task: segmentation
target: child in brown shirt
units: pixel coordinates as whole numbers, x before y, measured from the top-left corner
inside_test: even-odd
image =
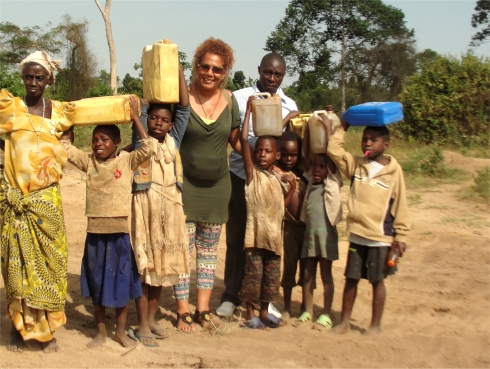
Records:
[[[94,314],[97,326],[96,336],[87,346],[92,347],[100,347],[106,340],[105,315],[105,307],[111,307],[116,309],[116,326],[115,339],[125,347],[132,347],[137,343],[126,336],[125,329],[128,302],[132,299],[139,298],[142,294],[140,279],[130,242],[129,231],[129,218],[131,210],[131,191],[133,171],[152,154],[151,139],[139,120],[138,103],[135,96],[131,96],[131,118],[137,127],[142,141],[142,146],[130,154],[124,153],[116,157],[117,148],[121,141],[119,129],[116,125],[99,125],[93,130],[92,147],[93,153],[88,154],[71,145],[70,138],[70,131],[65,132],[60,140],[68,155],[68,161],[87,174],[87,194],[86,198],[87,234],[82,262],[81,279],[81,288],[83,297],[91,297],[94,305]]]
[[[262,136],[257,139],[254,153],[252,153],[248,140],[248,127],[251,110],[251,102],[255,97],[251,96],[249,99],[242,130],[241,139],[243,157],[246,175],[245,195],[247,206],[246,230],[244,244],[246,253],[245,258],[245,275],[239,297],[246,303],[248,321],[245,325],[250,328],[278,327],[283,325],[284,321],[268,313],[269,303],[275,301],[279,293],[281,251],[283,246],[282,233],[282,222],[285,208],[290,200],[295,188],[294,177],[286,174],[282,176],[282,180],[289,182],[289,191],[284,199],[281,184],[273,173],[274,165],[280,156],[280,142],[277,137],[269,136]],[[255,305],[259,306],[260,314],[257,318],[254,311]],[[253,163],[252,155],[257,163]]]

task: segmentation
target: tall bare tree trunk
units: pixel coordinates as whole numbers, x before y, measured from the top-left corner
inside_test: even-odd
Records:
[[[346,100],[345,96],[346,92],[345,89],[346,88],[345,83],[345,55],[346,51],[345,40],[345,15],[344,4],[342,1],[342,39],[341,44],[342,42],[341,49],[341,93],[341,112],[344,112],[346,109]]]
[[[106,33],[109,48],[110,56],[110,85],[114,95],[118,94],[117,93],[117,71],[116,52],[115,45],[112,33],[112,30],[110,18],[110,12],[111,0],[106,0],[105,5],[105,9],[102,8],[98,0],[94,0],[102,15],[105,23]]]

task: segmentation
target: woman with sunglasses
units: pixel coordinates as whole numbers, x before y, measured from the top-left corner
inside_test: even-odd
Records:
[[[232,68],[234,61],[233,51],[229,45],[218,39],[210,38],[197,47],[192,64],[192,79],[189,92],[190,96],[191,114],[180,149],[184,171],[183,201],[190,241],[189,250],[191,255],[195,245],[197,260],[197,298],[195,315],[191,317],[188,304],[190,275],[179,275],[179,284],[174,287],[178,307],[177,312],[177,328],[184,331],[195,330],[193,321],[207,329],[216,327],[219,323],[219,319],[210,313],[209,303],[213,286],[217,261],[217,251],[222,224],[228,221],[228,205],[231,194],[231,184],[228,171],[227,150],[228,142],[237,151],[241,153],[240,138],[240,122],[238,106],[230,91],[225,89],[229,72]]]

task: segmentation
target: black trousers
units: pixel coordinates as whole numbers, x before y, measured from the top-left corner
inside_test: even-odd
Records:
[[[222,296],[221,302],[230,302],[239,307],[241,302],[239,295],[245,272],[245,259],[244,242],[247,212],[246,212],[245,189],[245,180],[236,175],[230,171],[230,175],[232,187],[232,192],[228,208],[229,214],[228,222],[226,224],[226,246],[227,244],[224,276],[225,290]]]

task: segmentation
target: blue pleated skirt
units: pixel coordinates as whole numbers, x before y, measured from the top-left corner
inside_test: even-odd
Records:
[[[142,296],[142,289],[139,275],[130,241],[129,234],[122,233],[108,234],[101,234],[87,233],[81,269],[81,292],[83,297],[91,297],[94,305],[102,305],[106,307],[117,308],[126,306],[130,300],[138,298]]]

